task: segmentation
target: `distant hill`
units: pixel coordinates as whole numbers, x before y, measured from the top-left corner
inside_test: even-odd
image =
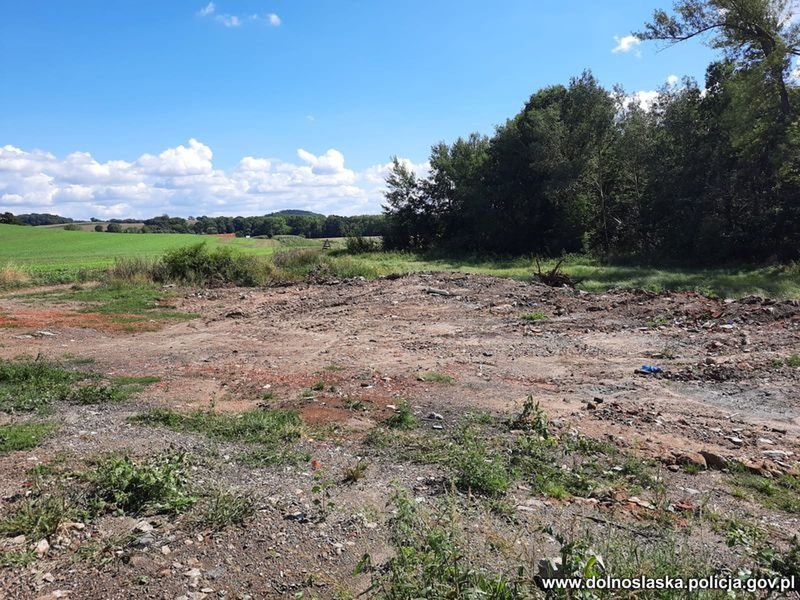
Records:
[[[314,216],[325,217],[326,215],[309,211],[297,209],[286,209],[267,214],[266,217],[275,216],[287,216],[291,215],[308,216]]]

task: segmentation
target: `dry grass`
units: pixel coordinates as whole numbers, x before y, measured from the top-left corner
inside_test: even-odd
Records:
[[[27,273],[9,262],[0,268],[0,290],[16,288],[25,286],[30,282],[30,278]]]

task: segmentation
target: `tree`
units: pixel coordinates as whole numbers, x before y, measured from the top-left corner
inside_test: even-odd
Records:
[[[94,230],[96,232],[102,232],[103,230],[103,226],[99,224],[97,225],[95,225]]]
[[[655,11],[653,20],[645,25],[645,30],[634,35],[646,40],[661,40],[674,44],[708,34],[712,35],[710,42],[712,47],[723,50],[728,59],[745,68],[758,68],[768,87],[777,93],[782,119],[789,119],[794,113],[787,82],[792,57],[800,56],[800,25],[792,19],[796,8],[794,0],[677,0],[674,5],[674,14],[670,15],[664,10]]]
[[[122,226],[118,223],[114,222],[110,222],[107,226],[106,231],[109,233],[122,233],[123,231]]]

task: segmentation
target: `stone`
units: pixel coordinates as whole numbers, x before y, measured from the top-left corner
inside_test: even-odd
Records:
[[[46,554],[50,549],[50,544],[46,539],[42,539],[37,543],[35,547],[35,551],[38,556],[42,556]]]
[[[699,453],[705,460],[706,464],[709,469],[720,470],[726,468],[728,463],[727,459],[713,452],[704,450]]]

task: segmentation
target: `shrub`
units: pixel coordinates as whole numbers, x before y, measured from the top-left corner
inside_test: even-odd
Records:
[[[163,272],[159,275],[165,279],[197,285],[219,286],[229,284],[244,286],[256,286],[264,284],[270,275],[268,262],[257,257],[240,253],[228,248],[217,248],[210,251],[205,243],[172,250],[163,256]]]
[[[348,236],[345,245],[345,251],[349,254],[360,254],[380,251],[382,245],[379,240],[358,235],[359,236]]]

